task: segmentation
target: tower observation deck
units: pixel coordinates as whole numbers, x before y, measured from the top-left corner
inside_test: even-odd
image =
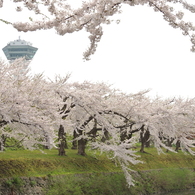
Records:
[[[6,46],[2,49],[5,55],[8,60],[14,60],[18,58],[24,57],[27,61],[32,60],[35,54],[38,49],[39,48],[33,47],[31,43],[24,40],[21,40],[19,36],[19,39],[16,40],[8,43],[7,46]]]

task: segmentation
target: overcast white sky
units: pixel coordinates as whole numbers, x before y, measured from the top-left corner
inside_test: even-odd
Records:
[[[150,96],[172,97],[177,96],[195,98],[195,53],[190,53],[190,48],[191,44],[188,37],[184,37],[180,31],[172,28],[164,21],[160,13],[155,13],[150,7],[125,7],[120,17],[122,23],[110,25],[105,27],[102,39],[98,46],[97,51],[92,57],[90,61],[84,62],[82,55],[89,44],[86,32],[80,32],[63,36],[57,35],[54,30],[40,31],[24,33],[18,32],[10,26],[0,22],[1,35],[0,38],[0,48],[6,46],[8,42],[16,40],[19,36],[24,40],[31,42],[38,50],[33,60],[30,65],[33,72],[37,73],[42,71],[47,76],[52,77],[56,74],[66,75],[68,73],[72,73],[70,81],[81,81],[88,80],[93,82],[104,81],[125,92],[132,93],[147,89],[151,89]],[[0,18],[8,19],[13,18],[17,20],[14,16],[9,14],[13,12],[0,9]],[[0,58],[6,59],[2,50],[0,50]]]

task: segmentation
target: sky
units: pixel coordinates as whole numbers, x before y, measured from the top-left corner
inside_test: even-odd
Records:
[[[24,33],[19,32],[9,25],[0,22],[1,35],[0,38],[0,48],[5,47],[8,42],[16,40],[20,36],[21,39],[32,43],[33,46],[39,48],[31,63],[30,66],[33,73],[43,73],[47,77],[53,78],[56,74],[64,75],[71,73],[70,82],[82,82],[86,80],[93,82],[105,82],[126,93],[136,93],[142,90],[151,89],[148,95],[152,97],[159,96],[165,98],[174,97],[195,98],[195,54],[190,51],[191,44],[189,38],[182,35],[180,31],[169,26],[163,19],[161,14],[154,12],[151,8],[142,6],[132,7],[123,7],[123,13],[116,17],[122,20],[119,24],[114,23],[110,25],[104,26],[104,34],[101,41],[98,45],[96,53],[92,56],[90,61],[84,61],[82,54],[89,45],[88,34],[83,31],[61,36],[56,34],[54,30],[45,30]],[[20,17],[16,16],[6,9],[0,9],[0,17],[9,20],[20,20]],[[0,50],[0,59],[7,60],[2,50]],[[21,17],[27,17],[24,13]]]

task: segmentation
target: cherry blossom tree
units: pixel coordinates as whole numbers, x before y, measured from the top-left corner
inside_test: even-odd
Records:
[[[104,24],[110,24],[112,21],[112,16],[113,16],[122,12],[122,8],[124,5],[129,6],[139,6],[137,5],[147,6],[152,9],[159,14],[160,13],[164,19],[171,27],[180,29],[183,34],[184,35],[188,36],[192,44],[191,51],[195,52],[195,27],[192,22],[188,22],[185,16],[188,12],[194,14],[195,10],[195,5],[188,3],[190,1],[176,0],[106,0],[108,1],[101,0],[83,1],[80,5],[75,7],[75,5],[79,4],[78,2],[72,3],[71,1],[53,0],[13,0],[13,2],[16,6],[16,11],[21,12],[25,9],[35,13],[35,15],[32,19],[31,16],[28,22],[20,21],[13,23],[6,21],[2,18],[1,21],[11,24],[15,28],[20,31],[33,31],[41,29],[49,29],[54,28],[59,35],[63,35],[83,30],[83,29],[89,33],[90,46],[84,53],[84,57],[87,61],[96,50],[98,41],[100,41],[103,34],[103,28]],[[4,7],[3,0],[0,0],[0,7]]]
[[[71,133],[74,132],[74,140],[78,141],[78,154],[86,156],[85,149],[87,143],[93,149],[98,149],[109,154],[109,158],[115,159],[121,166],[127,178],[128,183],[133,185],[131,175],[129,174],[128,167],[129,163],[137,164],[139,161],[134,149],[136,143],[138,143],[141,136],[145,137],[143,142],[150,140],[152,142],[159,152],[163,152],[163,148],[174,152],[174,148],[166,146],[165,141],[171,138],[175,141],[179,140],[183,151],[187,151],[192,154],[195,154],[191,148],[194,147],[195,141],[192,139],[194,135],[194,99],[188,100],[177,99],[171,100],[162,100],[159,98],[152,100],[146,96],[147,92],[146,90],[136,94],[124,94],[119,91],[111,89],[110,86],[100,83],[96,84],[85,82],[80,84],[76,83],[71,84],[69,89],[66,85],[66,90],[62,90],[60,96],[64,96],[66,100],[72,100],[66,104],[67,112],[65,109],[61,112],[68,113],[65,118],[66,122],[66,127]],[[126,135],[121,140],[121,134],[125,132]],[[163,140],[161,138],[163,134]]]
[[[158,100],[158,105],[160,105],[154,109],[157,110],[153,114],[151,123],[153,123],[153,127],[152,127],[156,132],[157,128],[159,131],[159,135],[160,135],[165,138],[166,142],[168,140],[172,140],[175,144],[179,142],[181,147],[182,151],[187,151],[191,153],[191,154],[195,154],[194,153],[191,149],[193,147],[194,141],[194,121],[195,117],[194,112],[194,99],[188,99],[184,100],[180,98],[176,99],[176,98],[171,100],[169,99],[165,101],[160,101]],[[157,102],[154,105],[156,104]]]
[[[40,143],[49,147],[54,147],[54,140],[56,136],[54,130],[60,122],[58,119],[60,115],[58,111],[61,99],[56,95],[55,90],[60,88],[61,81],[55,82],[49,82],[44,79],[42,75],[30,75],[29,68],[26,68],[27,64],[23,59],[18,59],[13,62],[9,63],[0,62],[0,95],[0,105],[1,103],[0,115],[1,139],[6,136],[7,137],[12,137],[18,140],[22,140],[23,145],[27,148],[31,149]],[[5,127],[9,126],[12,131],[7,131]],[[3,150],[3,146],[1,143],[1,147]]]

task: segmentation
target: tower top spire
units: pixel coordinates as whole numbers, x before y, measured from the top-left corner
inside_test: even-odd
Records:
[[[8,60],[14,60],[18,58],[25,57],[26,60],[32,60],[35,54],[38,49],[39,48],[33,47],[31,43],[24,40],[21,40],[19,35],[19,39],[10,42],[2,49]]]

